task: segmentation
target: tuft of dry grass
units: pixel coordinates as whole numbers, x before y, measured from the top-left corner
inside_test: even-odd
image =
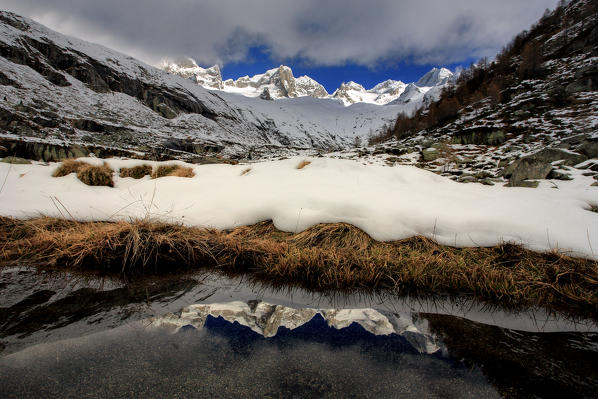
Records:
[[[174,164],[172,165],[164,165],[158,166],[152,175],[152,179],[169,176],[183,177],[190,178],[196,176],[192,168],[188,167],[184,167],[179,165]]]
[[[104,273],[130,276],[165,273],[201,267],[211,267],[232,272],[248,272],[271,283],[290,283],[313,289],[335,289],[382,288],[472,295],[484,300],[498,301],[511,305],[539,305],[551,307],[575,306],[598,317],[598,263],[590,260],[572,258],[556,253],[536,253],[512,244],[505,244],[490,248],[457,248],[442,246],[422,236],[394,242],[378,242],[356,227],[342,223],[318,225],[298,234],[280,232],[269,221],[225,231],[220,231],[145,221],[84,223],[47,218],[22,221],[8,218],[0,218],[0,265],[29,263],[40,266],[98,270]]]
[[[113,170],[105,162],[102,166],[97,166],[86,164],[79,168],[77,172],[77,178],[85,184],[91,186],[105,186],[112,187],[114,186],[113,179]]]
[[[296,169],[302,169],[307,166],[311,164],[311,162],[306,160],[304,160],[299,164],[297,165]]]
[[[152,166],[147,164],[140,165],[129,168],[124,167],[120,169],[119,175],[121,178],[130,177],[136,179],[140,179],[146,176],[152,176]]]
[[[94,186],[106,186],[113,187],[113,171],[106,162],[101,166],[95,166],[88,163],[71,159],[66,159],[61,164],[52,174],[53,177],[62,177],[72,173],[76,173],[78,179],[87,185]]]
[[[53,177],[61,177],[66,176],[71,173],[76,173],[84,166],[90,164],[72,159],[65,159],[61,164],[52,174]]]

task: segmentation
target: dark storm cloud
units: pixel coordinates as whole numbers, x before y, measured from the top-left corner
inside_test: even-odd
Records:
[[[251,46],[262,46],[277,60],[299,58],[313,65],[341,65],[348,62],[369,66],[385,61],[408,60],[418,63],[445,64],[462,61],[471,57],[492,56],[518,32],[527,28],[541,16],[545,8],[554,6],[556,0],[454,0],[450,1],[428,0],[168,0],[0,0],[0,7],[28,16],[61,32],[106,45],[154,64],[164,57],[191,56],[204,65],[244,60]]]

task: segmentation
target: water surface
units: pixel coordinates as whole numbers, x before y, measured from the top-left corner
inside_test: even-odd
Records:
[[[128,286],[122,283],[37,272],[23,267],[0,271],[0,398],[76,397],[313,397],[384,398],[407,397],[428,398],[565,397],[592,397],[598,390],[598,327],[590,320],[572,320],[537,309],[517,312],[492,308],[462,299],[400,298],[391,294],[363,295],[322,295],[300,290],[275,290],[239,279],[210,274],[158,279]]]

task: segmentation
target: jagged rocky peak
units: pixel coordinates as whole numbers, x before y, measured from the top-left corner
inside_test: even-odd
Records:
[[[218,66],[204,69],[198,66],[192,59],[186,58],[175,62],[164,62],[159,66],[166,71],[191,79],[203,87],[235,93],[250,97],[256,97],[267,100],[276,100],[282,98],[308,97],[327,99],[334,99],[347,106],[357,103],[366,103],[382,105],[389,104],[401,104],[412,103],[425,100],[424,95],[430,88],[443,87],[448,84],[453,83],[456,77],[451,71],[445,68],[434,68],[424,75],[418,82],[408,85],[401,81],[389,79],[376,85],[368,91],[360,84],[353,81],[343,82],[333,94],[329,94],[323,85],[308,76],[294,77],[292,69],[284,64],[253,76],[244,76],[235,80],[229,79],[223,81]],[[428,100],[438,97],[435,90]],[[409,91],[404,93],[409,86]]]
[[[339,87],[331,96],[341,101],[346,105],[353,104],[359,102],[368,102],[366,96],[367,92],[363,86],[353,81],[343,82]]]
[[[348,81],[350,82],[344,82],[340,85],[339,89],[346,90],[353,90],[357,91],[366,92],[365,88],[360,84],[353,81]]]
[[[295,81],[296,85],[298,96],[309,96],[319,98],[324,98],[329,96],[329,95],[325,88],[319,83],[313,79],[305,75],[295,79],[297,80]]]
[[[221,91],[224,87],[224,84],[222,80],[221,72],[219,66],[215,65],[209,68],[203,68],[197,65],[196,61],[187,57],[174,60],[165,59],[159,64],[159,68],[167,72],[181,76],[194,81],[201,86],[208,88],[220,89]]]
[[[416,84],[421,87],[428,87],[440,85],[448,83],[454,75],[451,71],[445,68],[434,68],[420,78]]]
[[[297,90],[295,80],[291,68],[280,64],[279,68],[268,71],[258,83],[258,87],[272,85],[278,90],[278,97],[297,97]]]
[[[407,85],[403,82],[389,79],[385,81],[378,84],[368,91],[373,93],[382,94],[393,94],[400,95]]]

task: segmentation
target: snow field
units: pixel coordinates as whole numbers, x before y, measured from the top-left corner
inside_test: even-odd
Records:
[[[598,214],[589,210],[598,204],[598,188],[569,183],[557,189],[543,185],[536,189],[461,184],[444,177],[410,166],[364,165],[356,161],[325,158],[297,158],[240,165],[195,165],[172,161],[192,168],[196,175],[192,178],[166,177],[152,180],[148,177],[138,180],[114,176],[115,187],[90,187],[79,181],[74,174],[59,178],[50,176],[59,164],[16,165],[0,163],[0,177],[4,184],[0,193],[0,215],[18,218],[29,218],[43,215],[78,219],[82,221],[150,218],[193,226],[228,229],[270,219],[280,231],[298,232],[320,223],[347,222],[363,230],[377,240],[390,241],[421,235],[431,238],[442,244],[460,247],[492,246],[505,242],[513,242],[537,251],[557,250],[570,255],[598,259]],[[155,166],[166,163],[121,159],[107,159],[107,163],[115,170],[145,163]],[[93,158],[81,158],[87,162],[100,165],[104,160]],[[312,163],[301,169],[296,168],[304,159]]]

